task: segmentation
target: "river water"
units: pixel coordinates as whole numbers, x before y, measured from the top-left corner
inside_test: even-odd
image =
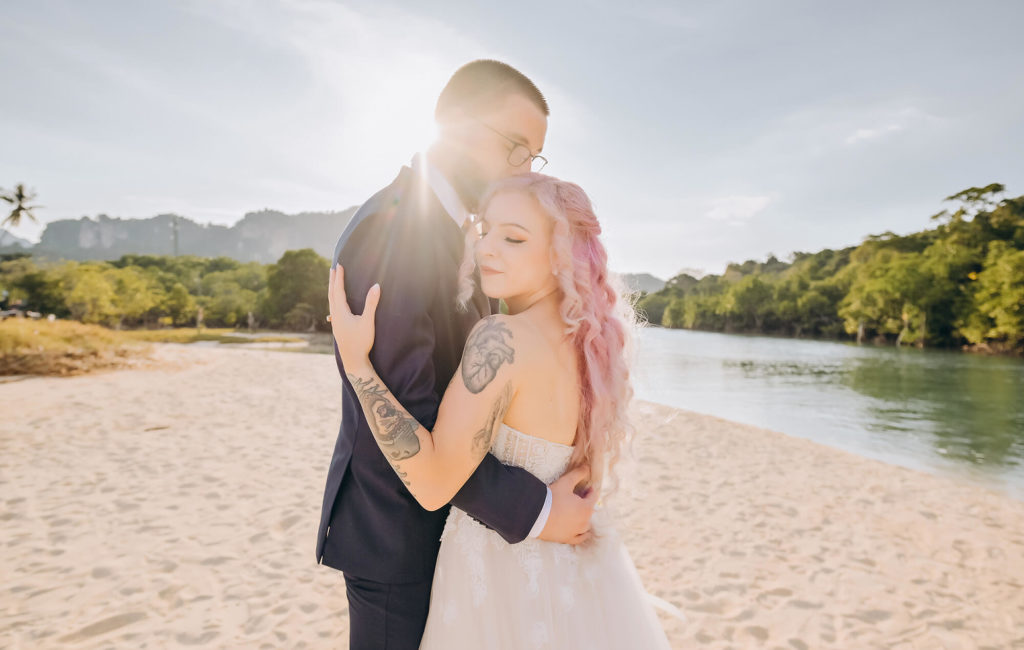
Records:
[[[885,348],[844,343],[647,328],[639,336],[635,373],[638,398],[775,430],[895,464],[939,474],[953,475],[1004,491],[1024,501],[1024,360],[976,355],[952,351]]]

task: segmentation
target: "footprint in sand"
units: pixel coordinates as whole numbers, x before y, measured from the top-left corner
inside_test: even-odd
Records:
[[[227,562],[237,559],[229,556],[228,556],[216,556],[208,558],[201,561],[200,564],[206,566],[218,566]]]
[[[755,614],[754,610],[746,609],[739,614],[734,617],[723,619],[730,622],[738,623],[754,618]]]
[[[83,641],[99,635],[104,634],[147,618],[147,614],[143,612],[128,612],[107,618],[87,626],[73,633],[60,638],[59,641],[67,643],[71,643]]]
[[[887,620],[893,616],[891,612],[884,610],[867,610],[851,615],[847,615],[848,618],[853,618],[869,624],[875,624]]]
[[[211,630],[197,635],[192,635],[184,633],[178,634],[176,635],[175,639],[179,644],[186,645],[202,645],[207,643],[217,637],[219,633],[216,631]]]
[[[175,585],[166,587],[158,591],[158,595],[162,600],[170,601],[174,599],[177,594],[185,585]]]
[[[280,521],[277,527],[279,531],[286,531],[303,519],[302,515],[292,515]]]
[[[791,590],[784,588],[778,588],[763,592],[756,597],[758,604],[768,608],[773,609],[779,605],[783,599],[794,595]]]
[[[758,626],[749,626],[745,628],[745,631],[759,641],[763,642],[768,639],[769,634],[766,628]]]
[[[836,629],[834,621],[834,615],[829,614],[822,615],[820,631],[819,635],[820,639],[833,644],[836,640]]]

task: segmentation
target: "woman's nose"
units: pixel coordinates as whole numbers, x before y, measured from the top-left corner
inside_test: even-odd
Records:
[[[476,243],[475,248],[478,259],[492,256],[493,252],[491,243],[491,239],[485,232]]]

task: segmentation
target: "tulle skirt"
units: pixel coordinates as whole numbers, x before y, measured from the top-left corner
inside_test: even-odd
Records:
[[[592,523],[599,537],[584,546],[574,547],[532,539],[513,545],[454,507],[445,525],[433,582],[429,614],[421,649],[434,650],[529,649],[666,649],[670,646],[623,542],[598,510]]]

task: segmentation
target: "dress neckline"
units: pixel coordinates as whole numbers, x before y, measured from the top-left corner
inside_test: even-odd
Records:
[[[502,421],[502,426],[519,435],[549,444],[571,450],[575,449],[575,445],[567,445],[546,439],[526,433],[512,427]]]

